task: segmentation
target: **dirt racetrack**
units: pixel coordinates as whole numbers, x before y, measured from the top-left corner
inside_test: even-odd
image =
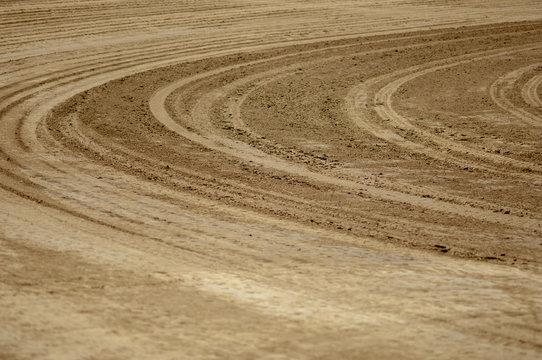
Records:
[[[0,12],[0,359],[422,359],[540,359],[542,350],[542,2],[535,0],[357,0],[233,0],[229,1],[51,0],[2,0]]]

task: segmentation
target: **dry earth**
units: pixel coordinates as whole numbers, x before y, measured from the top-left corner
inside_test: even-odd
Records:
[[[542,357],[542,5],[539,0],[442,0],[278,1],[2,0],[0,10],[0,359],[255,359],[332,359],[439,358],[534,359]]]

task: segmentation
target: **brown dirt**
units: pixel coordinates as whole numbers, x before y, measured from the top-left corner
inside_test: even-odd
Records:
[[[235,1],[229,2],[43,1],[5,1],[0,7],[0,80],[0,264],[0,358],[299,358],[539,358],[542,353],[542,72],[542,5],[535,1],[365,1]]]

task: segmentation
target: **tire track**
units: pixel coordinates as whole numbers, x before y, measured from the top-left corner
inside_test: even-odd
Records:
[[[354,190],[361,190],[370,196],[393,202],[404,202],[436,211],[447,212],[463,216],[471,216],[479,219],[537,230],[541,223],[537,220],[510,217],[474,208],[441,202],[393,191],[385,190],[367,185],[362,185],[358,183],[311,171],[304,167],[267,154],[242,143],[218,136],[211,125],[208,112],[223,95],[223,89],[211,93],[200,99],[191,111],[190,118],[180,118],[181,122],[189,124],[190,128],[197,128],[197,133],[181,125],[173,119],[166,109],[166,102],[168,97],[179,89],[203,78],[213,76],[246,64],[242,64],[225,69],[221,69],[174,82],[156,92],[149,101],[151,109],[156,118],[171,130],[193,142],[197,143],[207,148],[279,171],[310,179],[319,182]],[[175,111],[176,116],[183,112],[177,107]]]
[[[30,135],[32,132],[32,130],[29,130]],[[41,151],[41,150],[40,149],[40,151]]]
[[[542,83],[542,75],[536,75],[528,81],[522,89],[522,95],[525,102],[534,107],[538,108],[542,107],[542,102],[538,94],[539,89]]]
[[[490,94],[492,99],[498,106],[526,124],[531,126],[542,127],[542,119],[541,117],[513,104],[506,96],[506,92],[510,91],[515,83],[526,73],[538,68],[541,64],[537,63],[513,71],[503,76],[493,83],[490,89]]]
[[[440,1],[419,5],[386,0],[378,3],[322,2],[235,1],[226,5],[215,1],[78,1],[7,0],[0,7],[1,31],[0,108],[0,245],[2,315],[6,319],[2,350],[7,357],[55,358],[75,353],[84,357],[157,356],[245,358],[279,356],[301,359],[308,349],[323,357],[359,357],[358,340],[364,338],[364,357],[392,357],[399,353],[412,357],[462,355],[536,358],[540,351],[537,291],[540,281],[535,257],[527,254],[539,222],[536,211],[524,217],[494,213],[487,207],[491,200],[470,206],[421,197],[419,188],[389,190],[395,182],[378,184],[339,174],[324,161],[310,166],[283,153],[267,153],[284,142],[279,139],[262,148],[233,132],[241,128],[257,139],[260,129],[245,121],[242,106],[251,106],[249,95],[296,75],[299,66],[313,70],[359,52],[361,45],[380,54],[402,45],[416,53],[417,43],[451,42],[456,30],[437,30],[443,26],[533,18],[539,4],[504,6],[505,0],[490,9],[469,2],[469,9]],[[371,242],[389,234],[399,234],[419,242],[457,238],[487,240],[487,252],[473,251],[469,258],[500,254],[499,240],[513,234],[507,249],[518,245],[521,265],[514,268],[398,248],[396,240]],[[538,28],[539,23],[479,26],[462,30],[475,38],[493,31],[512,42]],[[95,126],[88,108],[102,89],[117,89],[95,106],[110,124],[119,121],[119,130],[133,121],[132,132],[108,133]],[[324,222],[327,218],[367,226],[361,233],[353,233]],[[157,89],[149,109],[138,105]],[[165,131],[152,116],[151,109],[171,128]],[[106,101],[132,94],[135,100]],[[255,169],[259,175],[234,176]],[[414,34],[383,34],[399,30]],[[220,124],[231,124],[234,130],[222,129]],[[198,33],[183,33],[188,28],[197,28]],[[479,234],[468,234],[479,224]],[[279,172],[278,180],[265,179]],[[221,172],[211,166],[222,163]]]
[[[347,110],[355,123],[363,129],[382,139],[407,148],[438,160],[450,161],[460,166],[467,166],[488,170],[492,169],[483,163],[474,163],[468,160],[468,157],[474,157],[485,162],[513,167],[519,171],[518,175],[525,176],[525,171],[534,171],[538,173],[542,172],[542,167],[535,164],[489,153],[459,144],[415,127],[409,120],[399,114],[392,108],[392,98],[401,86],[414,79],[431,73],[473,62],[539,48],[539,45],[530,45],[522,47],[509,49],[505,51],[500,50],[469,54],[417,66],[370,80],[353,88],[347,97]],[[367,122],[361,112],[367,105],[367,94],[369,88],[381,82],[388,81],[395,77],[399,77],[381,88],[374,96],[375,111],[383,120],[389,120],[395,129],[414,132],[418,136],[428,140],[434,146],[431,147],[407,140],[391,129]],[[447,154],[450,150],[463,155],[462,159]],[[493,167],[494,171],[499,171]]]

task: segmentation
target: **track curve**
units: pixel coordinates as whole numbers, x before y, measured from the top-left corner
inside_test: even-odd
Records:
[[[485,9],[472,0],[453,5],[448,2],[346,1],[245,2],[185,1],[8,1],[0,6],[0,197],[1,300],[0,358],[132,357],[195,358],[313,357],[428,357],[451,358],[455,356],[537,358],[540,354],[541,275],[542,198],[539,64],[542,26],[536,13],[542,6],[535,1],[500,1]]]

